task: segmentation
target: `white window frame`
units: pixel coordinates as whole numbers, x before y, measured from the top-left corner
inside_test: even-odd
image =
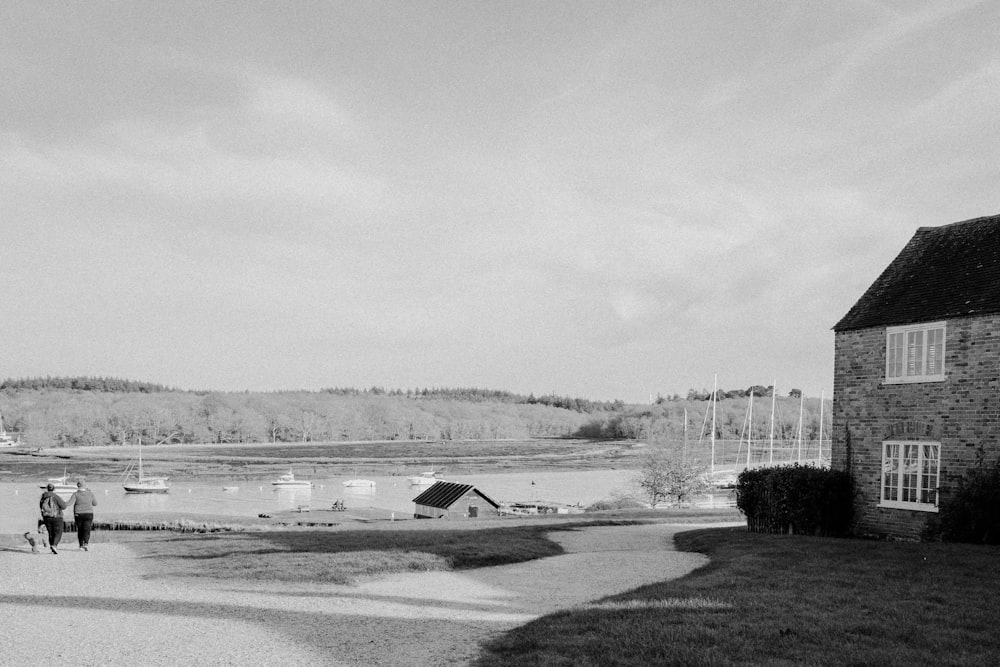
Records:
[[[940,382],[945,380],[946,330],[946,321],[891,327],[886,327],[885,368],[884,384],[898,384],[928,382]],[[936,361],[938,372],[927,373],[928,363]],[[931,336],[940,337],[940,345],[929,345],[928,341]]]
[[[891,440],[882,442],[882,465],[880,475],[880,484],[879,507],[934,512],[938,511],[940,477],[941,442]]]

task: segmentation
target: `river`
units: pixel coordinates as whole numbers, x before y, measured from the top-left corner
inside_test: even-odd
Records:
[[[376,482],[374,489],[343,487],[346,477],[314,479],[312,489],[274,489],[269,480],[237,481],[182,481],[173,483],[168,494],[126,494],[119,483],[95,483],[90,485],[97,498],[96,519],[111,516],[168,520],[178,514],[195,514],[255,517],[259,514],[294,509],[301,505],[328,507],[336,500],[342,500],[347,508],[379,508],[410,516],[414,510],[413,499],[429,487],[409,485],[405,476],[371,476],[366,478]],[[570,505],[575,504],[586,506],[617,494],[635,493],[634,470],[584,470],[586,471],[478,474],[461,475],[449,480],[473,485],[496,502],[532,502],[538,500]],[[38,504],[42,490],[37,483],[0,483],[0,534],[19,533],[33,529],[39,513]],[[224,486],[238,488],[224,491]]]

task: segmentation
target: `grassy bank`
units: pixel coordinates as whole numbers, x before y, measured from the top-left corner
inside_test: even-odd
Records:
[[[913,544],[750,534],[738,529],[712,529],[679,534],[677,548],[708,554],[711,564],[682,579],[644,587],[585,608],[550,615],[520,628],[489,644],[477,665],[483,667],[538,665],[964,665],[1000,665],[1000,610],[996,604],[1000,591],[999,551],[994,547],[948,544]]]
[[[585,525],[623,525],[627,522],[600,521],[561,526],[551,524],[502,528],[432,530],[274,531],[233,534],[144,536],[129,543],[141,555],[157,560],[160,576],[202,577],[259,581],[349,583],[361,577],[411,571],[458,570],[528,561],[562,553],[561,547],[544,536],[554,530],[568,530]]]

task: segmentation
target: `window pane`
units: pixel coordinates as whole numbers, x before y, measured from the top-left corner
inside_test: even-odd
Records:
[[[899,445],[891,444],[886,444],[884,449],[883,464],[883,500],[898,500],[899,462]]]
[[[919,445],[903,445],[902,464],[901,500],[905,502],[918,502],[918,485],[920,469],[919,466]]]
[[[903,372],[903,363],[904,359],[903,348],[903,333],[892,333],[888,335],[887,354],[887,377],[892,378],[902,377]]]
[[[920,330],[907,333],[907,376],[916,376],[923,375],[924,361],[924,331]]]
[[[924,503],[933,504],[937,503],[938,472],[939,470],[939,445],[922,445],[922,452],[920,489],[921,493],[920,502]]]
[[[944,338],[943,333],[943,329],[933,329],[927,331],[927,364],[926,373],[929,375],[940,375],[943,371],[943,344]]]

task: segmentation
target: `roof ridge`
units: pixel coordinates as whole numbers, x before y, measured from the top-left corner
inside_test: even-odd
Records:
[[[972,223],[994,220],[1000,221],[1000,214],[993,214],[995,215],[982,216],[965,220],[934,226],[924,226],[918,227],[917,231],[920,232],[930,230],[940,230]]]
[[[1000,290],[995,289],[1000,282],[1000,215],[990,215],[934,227],[920,227],[892,261],[880,274],[843,318],[832,328],[837,331],[945,320],[949,318],[1000,314]]]

